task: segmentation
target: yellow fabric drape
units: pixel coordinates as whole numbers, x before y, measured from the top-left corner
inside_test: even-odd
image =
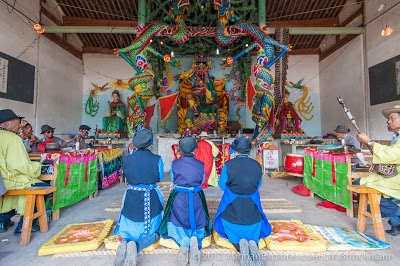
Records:
[[[38,162],[32,162],[29,157],[22,141],[20,137],[13,133],[4,130],[0,130],[0,169],[4,185],[7,190],[21,189],[30,187],[32,184],[42,182],[36,178],[41,175],[41,164]],[[0,213],[4,213],[16,208],[19,214],[23,214],[25,209],[25,204],[26,196],[2,196],[0,199]]]
[[[372,174],[366,177],[365,177],[360,180],[360,184],[376,189],[386,195],[400,199],[400,174],[390,178],[385,177],[377,174]],[[395,145],[388,146],[375,143],[373,147],[373,164],[393,164],[397,165],[397,171],[400,173],[400,141],[397,141]]]
[[[216,164],[214,159],[210,176],[208,180],[208,185],[210,185],[216,187],[218,186],[218,175],[216,169]],[[204,140],[207,142],[211,145],[212,149],[212,154],[214,158],[216,158],[219,152],[219,150],[213,142],[208,140]]]

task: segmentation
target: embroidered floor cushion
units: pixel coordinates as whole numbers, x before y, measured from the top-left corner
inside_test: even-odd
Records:
[[[107,236],[113,224],[113,220],[106,220],[104,221],[88,223],[71,224],[66,226],[62,229],[40,248],[38,252],[39,257],[40,256],[61,253],[65,253],[83,251],[94,250],[98,248],[103,242]]]

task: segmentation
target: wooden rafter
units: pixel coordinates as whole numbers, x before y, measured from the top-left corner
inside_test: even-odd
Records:
[[[47,9],[41,5],[40,8],[40,13],[44,15],[54,23],[59,26],[63,25],[62,24],[62,22],[61,22],[52,14]]]
[[[346,26],[356,19],[358,17],[363,14],[363,7],[360,7],[359,9],[350,16],[344,21],[341,24],[342,27]]]
[[[64,16],[63,19],[63,25],[66,26],[106,26],[115,27],[113,26],[120,27],[135,27],[138,25],[138,21],[132,21],[105,19],[94,19],[82,17],[74,17]]]
[[[81,60],[82,60],[82,53],[76,49],[71,45],[68,43],[63,41],[62,38],[55,34],[53,34],[43,33],[43,37],[44,36],[58,45],[73,55]]]
[[[267,21],[267,26],[270,27],[334,27],[339,25],[339,19],[337,18],[324,18],[326,19],[321,19],[301,20],[280,21]]]
[[[359,36],[357,35],[347,35],[343,38],[337,43],[325,51],[320,54],[320,61],[324,59],[333,53],[338,50],[345,45],[357,37]]]

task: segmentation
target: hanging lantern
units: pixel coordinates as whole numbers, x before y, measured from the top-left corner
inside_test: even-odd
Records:
[[[381,35],[386,37],[390,35],[392,35],[390,34],[394,31],[393,30],[392,28],[387,26],[386,28],[381,31]]]
[[[227,60],[228,65],[231,65],[233,62],[233,58],[232,57],[228,57]]]
[[[41,26],[43,25],[37,24],[36,23],[33,27],[36,32],[40,34],[44,33],[45,29]]]
[[[163,58],[165,62],[168,62],[166,63],[170,62],[170,58],[171,59],[169,55],[164,55],[164,58]]]

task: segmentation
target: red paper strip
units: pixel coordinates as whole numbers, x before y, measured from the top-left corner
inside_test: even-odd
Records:
[[[70,167],[70,157],[68,157],[67,162],[67,166],[65,179],[65,183],[64,185],[66,189],[67,186],[69,177]]]

